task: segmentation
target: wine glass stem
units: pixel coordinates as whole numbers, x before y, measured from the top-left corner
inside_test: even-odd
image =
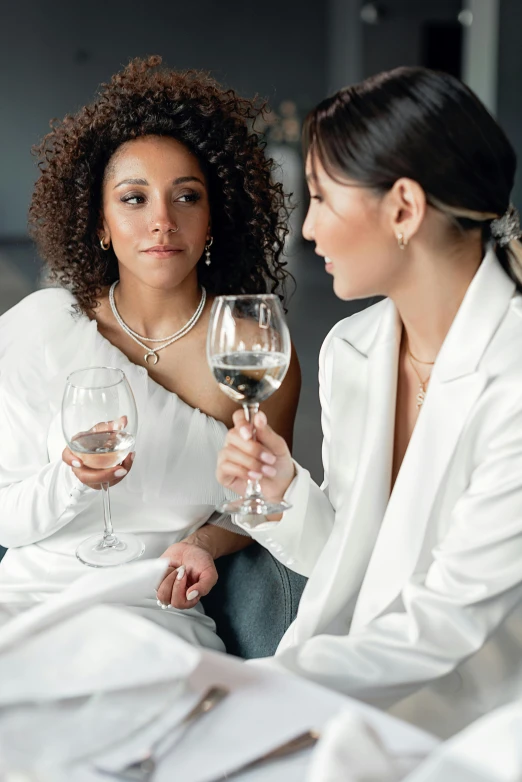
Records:
[[[105,547],[110,547],[115,546],[119,541],[113,533],[113,529],[112,522],[110,505],[109,488],[109,483],[105,482],[101,484],[102,489],[104,516],[104,531],[102,545]]]
[[[262,498],[261,486],[258,479],[254,480],[248,479],[245,494],[246,498],[258,497]],[[248,404],[243,406],[247,422],[252,423],[255,415],[259,410],[259,406],[258,402],[253,404]],[[252,428],[252,439],[256,441],[256,430],[254,425]]]

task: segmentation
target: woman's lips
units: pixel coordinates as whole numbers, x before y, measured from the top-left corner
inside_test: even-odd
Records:
[[[159,258],[163,258],[172,257],[182,252],[182,249],[170,246],[156,246],[143,251],[147,254],[152,257]]]
[[[331,260],[328,258],[326,257],[324,258],[325,262],[325,269],[326,271],[331,273],[333,269],[333,264]]]

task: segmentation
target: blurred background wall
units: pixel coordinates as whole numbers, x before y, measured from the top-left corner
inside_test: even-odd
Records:
[[[343,303],[334,298],[322,261],[298,235],[307,204],[295,124],[326,94],[376,72],[400,65],[419,64],[447,70],[467,81],[499,119],[522,159],[522,100],[520,87],[522,72],[522,0],[385,0],[376,3],[346,0],[265,0],[262,4],[241,0],[156,1],[82,0],[19,0],[3,8],[0,24],[0,151],[2,163],[0,181],[0,314],[41,284],[41,265],[26,233],[26,215],[36,171],[29,148],[46,133],[50,119],[72,112],[91,99],[99,83],[106,80],[132,57],[159,53],[170,67],[208,69],[217,79],[248,97],[257,93],[269,99],[274,111],[269,131],[270,150],[283,167],[282,174],[298,205],[288,261],[299,286],[290,303],[289,321],[303,371],[303,390],[296,428],[295,455],[320,480],[320,425],[316,375],[319,346],[332,324],[364,306],[365,302]],[[522,179],[519,175],[514,202],[522,207]]]

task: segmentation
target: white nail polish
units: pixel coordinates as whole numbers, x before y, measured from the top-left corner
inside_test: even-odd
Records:
[[[80,461],[76,460],[73,460],[72,463],[73,466],[77,468],[81,468],[82,465]]]
[[[183,578],[185,574],[186,569],[183,565],[179,567],[177,573],[176,580],[181,581]]]
[[[127,474],[127,470],[123,468],[116,470],[114,474],[114,477],[118,478],[123,477]]]
[[[197,590],[193,590],[187,594],[187,600],[191,601],[192,600],[199,596],[199,592]]]

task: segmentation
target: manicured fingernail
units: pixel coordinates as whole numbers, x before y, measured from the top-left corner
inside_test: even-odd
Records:
[[[82,463],[79,461],[75,459],[76,460],[72,460],[72,465],[77,468],[81,468],[82,467]]]
[[[132,452],[130,455],[131,462],[133,462],[136,454],[135,452]]]
[[[249,477],[254,480],[258,480],[262,478],[263,477],[262,473],[254,471],[249,471],[248,474]]]
[[[276,469],[270,466],[264,466],[261,468],[263,474],[268,477],[275,477],[277,473]]]
[[[250,429],[246,426],[242,426],[239,431],[241,437],[246,441],[247,441],[251,439],[251,433]]]
[[[255,417],[255,424],[258,426],[263,426],[267,424],[267,419],[266,415],[262,412],[258,412]]]
[[[127,470],[123,468],[121,468],[114,472],[114,477],[119,478],[124,476],[127,474]]]
[[[176,580],[181,581],[183,578],[185,574],[186,569],[183,565],[179,567],[177,573]]]
[[[272,465],[276,462],[276,458],[273,454],[266,452],[262,452],[260,456],[261,461],[262,461],[268,464]]]
[[[199,592],[197,590],[193,590],[188,593],[187,594],[187,600],[191,601],[192,600],[199,596]]]

